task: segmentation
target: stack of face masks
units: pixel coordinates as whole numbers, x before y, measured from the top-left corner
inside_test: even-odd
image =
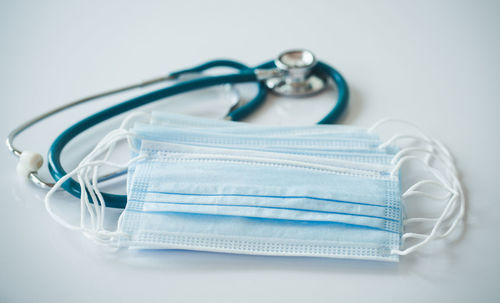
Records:
[[[403,213],[400,168],[411,151],[391,145],[397,138],[382,142],[378,136],[365,129],[338,125],[320,125],[304,127],[273,127],[198,118],[158,112],[152,112],[149,123],[136,123],[129,129],[123,128],[105,138],[75,171],[84,190],[92,194],[82,196],[82,209],[89,209],[89,202],[93,202],[96,217],[103,214],[104,204],[99,198],[99,188],[88,181],[91,171],[89,163],[105,153],[103,161],[107,161],[116,141],[128,138],[133,160],[128,163],[127,190],[127,205],[119,220],[117,231],[108,233],[97,222],[88,227],[83,223],[79,226],[86,234],[107,244],[122,247],[180,249],[262,255],[326,257],[397,261],[400,254],[405,254],[433,239],[448,235],[442,229],[444,223],[457,218],[462,201],[456,197],[461,189],[455,177],[447,184],[451,174],[436,173],[435,183],[439,183],[445,192],[449,192],[449,206],[441,219],[434,217],[436,230],[428,234],[408,233],[403,235],[405,217]],[[427,154],[444,160],[446,167],[456,173],[444,147],[434,141],[429,141],[427,148],[432,147]],[[405,195],[427,194],[421,190],[425,182],[408,189]],[[408,250],[400,250],[406,237],[420,240]],[[411,218],[415,221],[428,221],[434,218]],[[431,168],[429,156],[423,163]],[[97,171],[94,166],[94,184]]]

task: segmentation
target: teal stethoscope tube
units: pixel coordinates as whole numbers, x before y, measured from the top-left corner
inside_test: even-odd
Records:
[[[209,76],[181,82],[137,97],[100,111],[78,122],[67,129],[57,137],[49,149],[48,158],[49,172],[56,181],[68,173],[62,166],[60,159],[62,151],[67,144],[78,135],[88,129],[108,119],[133,109],[161,99],[183,93],[216,85],[227,84],[233,84],[249,82],[258,82],[259,88],[257,95],[249,102],[228,114],[233,121],[239,121],[253,112],[264,100],[267,95],[267,87],[257,79],[254,69],[235,61],[227,60],[214,60],[198,66],[169,74],[175,78],[186,73],[199,72],[216,67],[231,67],[239,70],[238,73],[215,76]],[[337,120],[346,108],[349,96],[348,86],[342,76],[332,67],[319,61],[313,72],[328,76],[335,82],[338,93],[338,99],[333,108],[318,124],[330,124]],[[117,208],[125,208],[128,198],[124,195],[102,193],[107,206]],[[81,195],[80,185],[74,179],[70,179],[61,186],[69,193],[77,197]],[[270,61],[254,68],[256,69],[275,68],[274,62]]]

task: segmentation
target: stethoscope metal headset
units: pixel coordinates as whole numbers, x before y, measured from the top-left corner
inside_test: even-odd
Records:
[[[329,124],[335,122],[346,108],[349,96],[348,86],[342,76],[331,66],[316,59],[310,51],[298,49],[284,52],[276,59],[257,66],[253,68],[232,60],[213,60],[191,68],[173,72],[166,76],[90,96],[67,104],[47,112],[24,123],[9,133],[6,143],[12,153],[20,158],[17,169],[19,173],[27,177],[35,184],[43,188],[51,188],[53,183],[45,181],[38,175],[38,169],[42,166],[43,158],[40,154],[34,152],[22,151],[14,146],[13,142],[16,136],[31,126],[44,119],[71,107],[96,99],[170,80],[178,80],[183,75],[202,72],[217,67],[225,67],[237,69],[238,73],[212,76],[205,76],[194,79],[178,82],[165,88],[159,89],[123,102],[96,113],[74,124],[59,135],[51,145],[48,155],[48,169],[55,181],[67,174],[60,161],[61,152],[70,141],[84,131],[108,119],[136,108],[167,97],[216,85],[258,82],[258,92],[250,101],[243,105],[237,104],[231,107],[226,119],[234,121],[242,120],[256,110],[264,101],[269,91],[285,96],[298,97],[309,96],[320,92],[327,87],[329,78],[334,82],[337,90],[338,98],[333,108],[318,124]],[[107,193],[102,193],[108,207],[125,208],[127,196]],[[79,184],[70,178],[63,186],[66,191],[75,196],[80,197],[81,193]],[[103,179],[115,177],[113,175],[103,176]]]

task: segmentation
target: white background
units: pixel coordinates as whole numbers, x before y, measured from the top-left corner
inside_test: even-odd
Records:
[[[468,215],[462,230],[453,239],[401,259],[399,266],[378,263],[299,258],[279,258],[181,252],[130,252],[108,253],[90,243],[78,233],[65,230],[49,218],[42,204],[43,192],[15,178],[16,159],[5,150],[1,150],[0,212],[0,302],[276,302],[355,302],[359,301],[398,302],[499,302],[500,257],[499,142],[500,120],[500,6],[498,1],[251,1],[239,2],[233,1],[136,1],[2,1],[0,5],[0,128],[2,137],[21,122],[68,100],[219,57],[235,58],[252,65],[270,59],[282,50],[293,47],[306,47],[339,69],[348,80],[352,93],[350,109],[342,123],[366,126],[383,117],[392,116],[410,120],[420,125],[428,133],[446,143],[456,156],[468,197]],[[249,120],[256,123],[291,124],[308,124],[317,120],[330,104],[305,100],[279,100],[275,98]],[[18,146],[46,154],[49,144],[62,129],[99,108],[126,98],[122,96],[81,107],[58,116],[21,136]],[[68,215],[77,213],[77,200],[63,195],[61,207]]]

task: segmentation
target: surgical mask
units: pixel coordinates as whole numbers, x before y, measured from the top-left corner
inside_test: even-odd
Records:
[[[196,183],[203,183],[203,180],[196,180],[194,185],[179,191],[174,188],[170,188],[166,191],[153,193],[149,195],[153,199],[166,199],[170,202],[159,205],[148,204],[141,209],[161,211],[194,212],[210,214],[216,212],[220,214],[233,215],[246,211],[246,215],[259,216],[265,218],[276,216],[283,219],[309,219],[315,221],[337,221],[342,223],[364,225],[382,229],[389,227],[394,231],[400,220],[400,214],[399,205],[385,205],[388,200],[382,184],[374,185],[383,188],[377,192],[378,196],[373,203],[374,197],[366,197],[371,203],[357,202],[353,200],[340,201],[330,198],[322,198],[302,192],[296,192],[282,199],[276,192],[268,192],[259,196],[243,194],[241,186],[231,190],[232,194],[227,194],[222,196],[206,194]],[[211,140],[208,134],[204,134],[205,143],[225,142],[224,148],[208,148],[200,146],[181,145],[169,144],[174,149],[169,152],[176,154],[194,152],[215,155],[225,154],[229,156],[244,159],[259,156],[259,160],[263,160],[271,163],[283,158],[283,154],[268,153],[257,151],[227,149],[227,143],[238,147],[255,145],[255,138],[244,136],[228,136],[220,135]],[[138,138],[151,138],[152,134],[167,141],[173,142],[178,137],[184,138],[182,142],[193,143],[198,141],[199,134],[188,133],[184,130],[175,129],[167,133],[155,127],[149,127],[145,125],[137,125],[133,130]],[[358,170],[360,166],[368,170],[379,170],[378,174],[388,177],[388,166],[379,165],[354,163],[346,161],[335,161],[323,159],[317,159],[318,153],[313,157],[306,157],[310,163],[320,165],[326,162],[332,165],[351,167]],[[343,191],[349,195],[358,184],[354,184],[352,180],[347,184],[331,179],[331,183],[337,185],[337,191]],[[288,160],[298,162],[302,161],[306,158],[302,155],[286,154]],[[165,145],[159,145],[155,151],[148,148],[150,154],[166,153]],[[167,184],[164,180],[157,180],[165,168],[160,168],[154,183]],[[215,199],[226,207],[216,207],[205,200],[211,200]],[[276,139],[269,141],[257,140],[265,146],[271,145]],[[268,173],[260,168],[257,173],[274,175],[273,170]],[[155,179],[150,175],[142,176],[142,180]],[[292,146],[298,144],[290,140],[286,143]],[[268,129],[269,133],[285,128]],[[179,176],[169,176],[170,179],[180,180]],[[393,185],[397,190],[392,195],[399,196],[399,190]],[[347,154],[337,156],[341,158],[348,158]],[[142,171],[135,172],[136,179]],[[255,183],[254,187],[265,188]],[[197,172],[193,170],[193,176],[198,176]],[[325,201],[333,201],[339,203],[325,203]],[[175,186],[182,182],[170,183]],[[185,169],[181,164],[180,171]],[[227,184],[228,180],[219,183]],[[238,201],[234,202],[236,194]],[[302,140],[293,139],[298,142]]]
[[[134,174],[128,194],[129,200],[118,231],[132,236],[120,238],[120,245],[131,246],[201,249],[194,244],[198,241],[210,242],[202,245],[204,249],[221,251],[222,247],[212,243],[213,239],[229,238],[234,240],[226,252],[250,253],[258,247],[280,247],[271,254],[296,255],[299,245],[316,249],[315,244],[330,252],[321,254],[341,257],[336,249],[352,245],[349,257],[359,258],[354,249],[364,248],[378,259],[395,260],[390,251],[398,248],[401,225],[400,195],[398,178],[385,170],[344,168],[335,165],[334,161],[321,161],[316,158],[298,161],[295,157],[280,153],[256,154],[242,150],[229,150],[223,153],[219,150],[186,145],[179,146],[143,140],[140,155],[147,158],[134,164]],[[335,240],[325,237],[324,230],[330,228],[335,231]],[[269,227],[255,234],[251,232],[261,222]],[[342,243],[342,236],[359,244]],[[381,215],[352,215],[363,211]],[[361,193],[355,189],[359,186],[366,188],[367,192]],[[240,222],[233,227],[225,222]],[[313,255],[312,251],[305,250],[304,255]],[[261,254],[265,251],[254,251]]]
[[[152,125],[136,124],[132,131],[138,139],[135,148],[141,148],[141,154],[155,159],[152,168],[139,161],[134,166],[134,175],[129,192],[129,200],[127,210],[121,220],[120,231],[128,233],[127,226],[140,226],[141,231],[135,233],[136,238],[148,238],[150,233],[156,233],[165,230],[175,233],[185,225],[194,230],[204,230],[196,224],[208,224],[197,220],[177,226],[164,226],[159,223],[151,223],[151,216],[174,216],[178,219],[202,216],[214,220],[210,225],[220,225],[219,220],[234,217],[246,219],[250,226],[244,226],[231,236],[235,238],[247,238],[240,230],[254,229],[255,222],[278,222],[267,238],[276,238],[272,233],[296,235],[294,223],[300,226],[308,226],[305,238],[321,241],[322,233],[312,231],[334,225],[337,237],[353,229],[370,230],[369,235],[383,242],[377,249],[394,259],[388,252],[398,247],[401,228],[400,192],[398,178],[389,174],[390,167],[379,164],[389,162],[392,156],[376,148],[381,144],[379,138],[361,129],[345,127],[252,127],[247,124],[226,122],[194,121],[181,117],[175,126],[152,122]],[[227,231],[223,228],[219,233],[204,236],[230,236],[231,227]],[[144,184],[149,183],[147,190],[137,190],[135,184]],[[369,189],[367,194],[355,190],[359,185]],[[276,253],[293,254],[293,244],[292,247]],[[243,169],[247,173],[244,179],[236,177]],[[202,171],[211,171],[211,176],[208,181]],[[367,163],[351,162],[358,158],[364,158]],[[273,183],[272,178],[282,182],[273,186],[265,186]],[[132,245],[125,239],[121,239],[121,245]],[[149,243],[148,247],[163,244]],[[214,164],[206,163],[208,157]],[[295,167],[287,167],[294,162]],[[361,239],[366,234],[358,234]],[[170,179],[177,182],[164,182]],[[284,222],[290,222],[282,228]],[[234,248],[241,252],[243,248]],[[387,243],[394,244],[387,248]]]
[[[313,256],[398,261],[398,255],[409,253],[421,245],[417,244],[402,251],[403,240],[413,237],[422,239],[422,246],[432,238],[445,235],[452,230],[427,235],[403,233],[404,220],[401,197],[407,194],[417,194],[418,184],[401,195],[399,169],[403,162],[394,162],[396,147],[388,148],[373,136],[365,136],[359,139],[339,133],[313,131],[314,136],[275,135],[283,129],[243,126],[248,130],[234,135],[225,127],[210,128],[210,133],[194,129],[138,124],[129,132],[124,132],[124,137],[132,139],[131,149],[135,158],[129,165],[127,206],[122,215],[116,232],[108,232],[101,229],[84,229],[95,238],[119,247],[172,248],[238,253],[295,256]],[[451,210],[459,206],[456,197],[450,201],[437,226],[446,220],[458,218],[451,216]],[[112,145],[114,141],[100,144],[102,150]],[[384,161],[376,161],[374,155],[384,155]],[[273,135],[256,137],[256,131]],[[365,161],[359,161],[358,156],[363,154]],[[89,164],[91,157],[79,169]]]
[[[371,166],[364,164],[357,168],[349,168],[350,162],[275,153],[213,148],[144,141],[140,153],[154,163],[154,167],[145,167],[142,162],[135,164],[135,171],[129,196],[129,201],[137,202],[135,197],[140,197],[140,209],[150,211],[170,211],[181,212],[212,213],[293,220],[329,221],[398,231],[400,218],[399,205],[399,187],[397,176],[392,176],[384,166]],[[138,193],[134,184],[143,184],[148,183],[147,189]],[[355,190],[359,186],[363,186],[370,194],[360,193]],[[165,201],[159,204],[154,201]]]

